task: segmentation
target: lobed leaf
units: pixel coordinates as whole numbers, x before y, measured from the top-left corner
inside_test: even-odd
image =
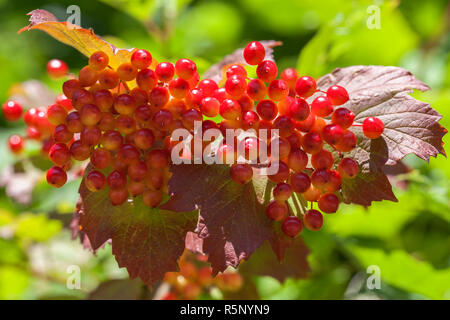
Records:
[[[79,223],[83,231],[88,237],[93,250],[96,250],[111,238],[112,250],[120,267],[126,267],[131,278],[139,277],[149,286],[162,279],[166,272],[179,270],[177,261],[183,252],[186,233],[193,230],[197,221],[197,212],[173,212],[156,209],[151,209],[145,206],[140,198],[136,198],[133,202],[127,202],[120,206],[113,206],[109,199],[107,189],[100,192],[90,192],[86,187],[83,180],[80,189],[83,211],[79,219]]]
[[[25,31],[37,29],[45,32],[57,40],[73,47],[83,54],[89,57],[93,53],[97,51],[104,51],[109,57],[109,65],[114,68],[117,68],[122,62],[129,61],[133,49],[120,49],[107,42],[90,30],[82,28],[69,22],[61,22],[51,13],[45,10],[40,9],[36,9],[27,14],[30,16],[30,24],[18,31],[19,34]]]

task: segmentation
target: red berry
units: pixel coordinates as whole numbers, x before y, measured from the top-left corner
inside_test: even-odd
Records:
[[[289,142],[284,138],[279,137],[275,136],[271,141],[269,145],[269,153],[272,159],[285,159],[289,154],[291,150],[291,146]]]
[[[127,183],[127,179],[125,175],[122,172],[115,170],[116,171],[112,171],[107,177],[107,182],[108,186],[112,189],[119,189],[123,188],[126,184]]]
[[[21,136],[17,135],[11,135],[8,139],[8,145],[11,152],[15,153],[19,153],[23,150],[24,140]]]
[[[149,100],[151,106],[155,108],[161,108],[165,106],[169,100],[170,96],[168,89],[164,87],[156,87],[150,91]]]
[[[178,76],[183,79],[188,80],[192,78],[195,74],[197,69],[196,64],[192,61],[188,59],[181,59],[176,62],[175,67],[175,71]]]
[[[322,169],[317,169],[312,173],[311,178],[311,182],[313,186],[321,190],[324,190],[328,185],[330,181],[330,176],[328,170]]]
[[[159,80],[165,82],[169,82],[173,77],[175,73],[175,68],[173,64],[169,62],[162,62],[157,65],[155,69],[155,72]]]
[[[150,66],[150,65],[152,61],[152,55],[148,51],[143,49],[139,49],[134,52],[131,57],[131,63],[138,69],[144,69]]]
[[[141,150],[146,150],[151,148],[155,140],[154,134],[153,134],[151,130],[147,129],[141,129],[137,131],[136,132],[134,136],[134,142],[138,148],[143,149]]]
[[[76,160],[81,161],[83,161],[89,158],[90,156],[91,151],[91,147],[85,144],[83,144],[81,140],[76,140],[71,144],[70,149],[71,156]]]
[[[133,64],[127,62],[120,64],[116,71],[117,73],[118,78],[123,81],[130,81],[136,78],[138,71],[136,67],[135,68]]]
[[[262,81],[258,79],[253,79],[248,82],[247,87],[247,93],[248,95],[251,99],[259,101],[259,100],[263,100],[267,94],[267,88],[263,81]]]
[[[131,95],[125,94],[120,94],[115,98],[114,105],[114,109],[120,114],[125,115],[129,115],[133,114],[136,108],[136,104],[135,100]]]
[[[323,224],[323,217],[321,213],[317,210],[312,209],[307,211],[303,218],[304,224],[306,228],[312,231],[316,231],[320,230]]]
[[[345,103],[349,100],[349,96],[346,90],[346,89],[341,86],[336,85],[332,85],[334,86],[329,87],[326,94],[329,99],[333,105],[337,106]]]
[[[230,176],[232,180],[239,184],[245,184],[251,181],[253,175],[253,171],[250,165],[246,164],[233,164],[230,169]]]
[[[80,133],[83,129],[84,127],[81,121],[80,115],[79,112],[75,111],[74,111],[70,113],[69,113],[66,118],[66,124],[69,131],[73,133]]]
[[[195,122],[201,122],[203,119],[201,112],[196,109],[192,108],[193,109],[186,110],[182,115],[182,123],[185,128],[189,130],[193,130],[195,125]]]
[[[2,109],[4,115],[7,120],[12,121],[16,121],[20,119],[22,115],[23,109],[20,103],[10,100],[12,101],[8,101],[3,104]]]
[[[294,120],[299,121],[303,121],[307,119],[310,114],[310,109],[309,105],[304,98],[297,98],[289,105],[288,109],[288,113],[290,117]]]
[[[38,140],[41,138],[41,134],[39,130],[35,127],[31,126],[27,126],[29,127],[26,127],[26,136],[31,139]],[[56,142],[56,138],[57,137],[54,137],[55,139]],[[61,142],[59,141],[57,141],[57,142]],[[67,140],[66,142],[68,142]]]
[[[230,120],[237,120],[241,115],[241,107],[239,103],[235,100],[231,99],[225,99],[221,104],[219,110],[220,115],[225,119]]]
[[[265,60],[258,64],[256,71],[257,75],[259,79],[265,82],[269,82],[273,81],[276,77],[278,73],[278,70],[276,65],[275,62],[269,60]]]
[[[56,188],[59,188],[63,186],[67,181],[67,175],[65,171],[60,167],[56,166],[54,166],[47,171],[46,178],[48,183],[52,186]]]
[[[68,67],[66,63],[64,61],[57,59],[53,59],[47,62],[47,71],[49,75],[50,76],[54,78],[58,78],[62,77],[66,75],[68,71]]]
[[[215,90],[212,96],[212,97],[216,98],[219,102],[223,102],[225,99],[229,98],[228,94],[226,93],[226,89],[224,88],[217,88],[219,89]]]
[[[348,152],[352,150],[356,147],[357,142],[357,138],[355,134],[351,131],[346,129],[343,133],[342,137],[340,139],[334,146],[337,150],[344,152]]]
[[[132,180],[136,181],[140,181],[144,180],[147,174],[148,170],[147,164],[143,161],[138,161],[133,163],[128,166],[128,175]]]
[[[318,201],[318,204],[319,208],[322,212],[329,213],[333,213],[337,211],[339,204],[339,200],[337,196],[335,194],[331,193],[328,193],[321,195]]]
[[[351,179],[355,178],[359,171],[359,167],[357,162],[352,159],[348,158],[343,158],[340,162],[338,166],[338,171],[342,177],[342,178],[347,179]]]
[[[280,221],[284,219],[287,215],[288,209],[286,203],[281,203],[277,201],[272,201],[267,205],[266,210],[266,214],[268,218],[276,221]]]
[[[345,129],[349,128],[353,123],[355,116],[353,112],[346,108],[338,108],[333,112],[332,117],[331,119],[333,124],[336,124]]]
[[[283,70],[281,74],[281,79],[282,79],[287,82],[291,90],[295,88],[296,81],[298,77],[297,71],[293,68],[287,68]]]
[[[200,106],[202,100],[206,97],[202,89],[196,88],[192,89],[191,89],[188,94],[185,98],[185,103],[188,107],[192,108],[196,108]],[[215,90],[212,95],[217,91]]]
[[[56,143],[50,148],[49,155],[50,160],[55,164],[61,166],[65,165],[66,163],[70,161],[71,155],[70,151],[66,145],[67,144],[60,143]]]
[[[89,172],[87,176],[86,177],[85,182],[86,186],[90,191],[95,192],[102,190],[105,187],[106,183],[106,179],[104,175],[100,172],[96,170]]]
[[[173,121],[173,117],[171,112],[167,110],[162,109],[162,110],[157,111],[154,115],[152,120],[155,127],[159,130],[164,131],[168,130],[168,129]]]
[[[172,80],[169,82],[169,91],[172,96],[176,98],[181,99],[185,98],[189,92],[190,88],[189,83],[185,80],[181,78],[177,78]]]
[[[273,190],[273,195],[275,200],[279,202],[283,202],[288,200],[292,194],[293,190],[291,186],[289,184],[285,183],[280,183],[276,185],[276,186]]]
[[[295,124],[296,129],[303,132],[310,132],[313,127],[316,121],[316,116],[312,113],[310,112],[308,116],[305,120],[301,121],[296,121]]]
[[[278,113],[277,105],[271,100],[262,100],[257,104],[256,109],[258,114],[263,120],[270,121],[274,119]]]
[[[80,140],[85,144],[92,147],[93,146],[97,145],[100,141],[101,137],[101,130],[97,127],[85,127],[82,131],[80,135]]]
[[[311,184],[311,181],[308,175],[302,172],[298,172],[300,173],[295,173],[291,174],[290,181],[293,190],[297,193],[302,193],[306,192],[309,188]]]
[[[157,84],[158,82],[157,75],[153,70],[149,69],[142,69],[137,73],[136,78],[136,82],[140,89],[147,91],[151,91]]]
[[[162,149],[153,149],[148,153],[147,158],[147,165],[152,168],[157,169],[164,169],[164,168],[169,166],[169,157],[166,151]]]
[[[121,161],[128,165],[138,160],[139,160],[140,154],[139,150],[133,145],[128,143],[127,143],[120,146],[118,152],[118,156]]]
[[[198,83],[197,87],[202,90],[203,94],[207,97],[211,97],[215,91],[216,90],[218,89],[218,85],[217,84],[214,80],[208,79],[204,79]]]
[[[243,52],[243,55],[246,62],[251,65],[257,65],[263,61],[265,57],[265,49],[263,45],[259,42],[257,41],[253,41],[248,44],[245,48]]]
[[[300,97],[307,98],[311,96],[315,93],[316,89],[316,83],[314,79],[308,76],[304,76],[297,79],[295,86],[295,91]]]
[[[260,121],[260,119],[257,113],[253,111],[247,111],[243,113],[242,118],[242,125],[244,130],[247,130],[251,128],[258,129]]]
[[[232,76],[226,80],[225,85],[226,92],[233,98],[236,99],[240,98],[245,92],[247,84],[244,78],[238,75],[234,75]]]
[[[200,106],[201,110],[204,115],[208,117],[214,117],[218,115],[219,113],[220,105],[221,105],[219,101],[215,98],[211,97],[206,97],[201,101]]]
[[[315,170],[316,169],[329,169],[333,166],[334,162],[334,158],[331,152],[327,151],[329,150],[322,149],[322,150],[315,154],[311,156],[311,163]]]
[[[291,151],[288,157],[288,166],[293,170],[298,173],[305,169],[308,163],[308,155],[302,150],[298,148],[296,149]]]
[[[246,77],[247,79],[247,72],[243,66],[239,65],[232,65],[227,69],[226,73],[226,77],[229,78],[233,76],[234,75],[238,75],[245,79]]]
[[[100,110],[96,105],[92,104],[85,104],[81,109],[79,113],[80,113],[80,119],[83,125],[88,126],[93,126],[99,123],[102,118],[102,114]],[[49,117],[50,119],[50,114]]]
[[[378,118],[374,117],[368,117],[370,118],[366,118],[363,122],[363,132],[366,137],[370,139],[376,139],[381,136],[384,130],[384,125],[382,121]]]
[[[273,129],[278,129],[279,131],[279,135],[284,138],[289,136],[293,133],[295,128],[294,123],[289,116],[281,115],[274,120],[273,125]]]
[[[315,132],[309,132],[304,135],[302,141],[302,145],[303,149],[306,153],[313,154],[314,154],[322,150],[323,145],[323,141],[319,134]]]
[[[288,236],[293,238],[300,234],[303,228],[301,220],[297,217],[293,216],[288,216],[283,222],[281,227],[284,234]]]
[[[315,114],[316,116],[321,117],[326,117],[332,113],[333,111],[333,106],[330,101],[326,96],[320,96],[316,98],[315,98],[311,104],[311,112]]]
[[[106,89],[112,89],[118,86],[120,80],[118,75],[117,72],[111,69],[107,68],[107,69],[102,70],[99,75],[99,82],[102,87]]]
[[[333,145],[337,143],[342,139],[344,131],[343,130],[339,125],[331,124],[327,124],[329,125],[324,126],[321,132],[321,135],[324,141],[326,141],[328,144]]]
[[[289,92],[289,87],[287,82],[283,80],[274,80],[269,84],[268,89],[268,94],[270,98],[271,99],[275,101],[280,101],[284,99],[288,96]]]
[[[110,165],[111,161],[111,155],[109,151],[105,148],[103,148],[99,147],[94,150],[91,155],[90,160],[91,163],[95,168],[100,169],[104,169],[108,167]]]
[[[99,71],[105,69],[108,65],[109,61],[109,57],[108,56],[105,52],[101,51],[97,51],[92,54],[89,59],[89,66],[94,70]]]
[[[84,87],[88,87],[91,86],[96,83],[98,79],[99,73],[93,69],[89,66],[84,66],[80,71],[78,77],[80,85]]]
[[[331,193],[338,191],[341,188],[342,184],[342,179],[338,171],[336,170],[327,170],[329,181],[328,179],[328,184],[322,189],[325,191]]]
[[[276,166],[278,162],[278,169],[276,173],[272,175],[269,175],[268,178],[272,181],[276,183],[280,183],[286,181],[289,177],[290,171],[288,166],[283,161],[279,161],[276,163],[272,163],[271,166]]]
[[[111,203],[113,206],[117,206],[122,204],[125,203],[129,196],[128,191],[125,187],[125,185],[123,185],[122,188],[110,190],[109,192],[109,196]]]

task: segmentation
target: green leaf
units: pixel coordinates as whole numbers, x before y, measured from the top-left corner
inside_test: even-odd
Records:
[[[52,220],[48,219],[45,215],[24,214],[20,216],[17,222],[16,232],[16,236],[17,236],[23,239],[27,239],[40,242],[45,241],[49,239],[55,235],[60,231],[62,227],[62,223],[57,220]]]

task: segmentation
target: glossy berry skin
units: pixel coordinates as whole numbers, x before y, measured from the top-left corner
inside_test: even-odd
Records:
[[[131,57],[131,62],[135,68],[140,69],[144,69],[150,66],[150,65],[152,61],[152,55],[148,51],[143,49],[139,49],[134,52]]]
[[[274,80],[276,77],[278,73],[278,69],[276,65],[273,61],[267,60],[265,60],[258,64],[256,71],[258,78],[264,82],[268,83]]]
[[[339,142],[342,138],[344,132],[342,128],[338,125],[333,124],[329,124],[325,126],[324,126],[321,132],[321,135],[324,141],[326,141],[328,144],[333,145]]]
[[[282,79],[287,82],[290,88],[291,89],[295,89],[296,79],[297,81],[298,76],[297,71],[293,68],[287,68],[283,70],[281,74],[281,79]]]
[[[156,74],[159,80],[163,82],[169,82],[174,77],[175,73],[175,68],[173,64],[169,62],[161,62],[156,66],[155,71]]]
[[[158,81],[156,73],[153,70],[149,69],[142,69],[137,73],[136,78],[136,82],[139,88],[145,91],[150,91],[156,86]]]
[[[8,146],[11,151],[12,152],[16,154],[17,154],[23,151],[24,141],[24,140],[21,136],[17,135],[11,135],[8,139]]]
[[[290,237],[294,238],[300,234],[302,230],[303,226],[301,221],[298,217],[292,216],[288,216],[283,222],[281,226],[281,228],[284,234]]]
[[[269,121],[274,120],[278,112],[277,105],[271,100],[262,100],[257,104],[256,109],[259,116],[264,120]]]
[[[104,175],[100,172],[96,170],[92,171],[86,176],[85,183],[86,186],[90,191],[95,192],[102,190],[105,186],[106,184],[106,179]]]
[[[241,107],[237,101],[232,99],[225,99],[221,104],[219,110],[220,115],[225,119],[228,120],[237,120],[241,115],[241,111],[242,111]]]
[[[234,75],[232,76],[226,80],[225,85],[226,92],[233,98],[236,99],[240,98],[245,92],[247,84],[244,78],[238,75]]]
[[[364,135],[368,138],[371,139],[376,139],[381,136],[384,130],[384,125],[382,121],[378,118],[374,117],[369,117],[364,120],[362,126]]]
[[[333,111],[333,105],[332,105],[330,100],[325,96],[320,96],[316,98],[315,98],[311,104],[311,112],[315,114],[316,116],[321,117],[326,117],[332,113]]]
[[[294,123],[291,119],[290,117],[281,115],[274,120],[273,124],[273,128],[279,130],[279,136],[285,138],[289,136],[294,132],[294,127],[295,129]]]
[[[346,108],[338,108],[333,112],[331,120],[333,124],[335,124],[339,125],[342,129],[346,129],[350,127],[353,123],[355,116],[353,112]]]
[[[333,146],[338,150],[344,152],[348,152],[352,150],[356,147],[357,142],[357,138],[355,134],[351,131],[349,130],[345,130],[342,135],[341,139]]]
[[[359,171],[359,167],[357,162],[355,160],[348,158],[343,158],[340,162],[338,166],[338,171],[343,179],[351,179],[355,178]]]
[[[83,161],[89,158],[90,156],[91,151],[91,147],[83,143],[79,140],[76,140],[71,144],[70,149],[71,156],[76,160],[81,161]]]
[[[54,78],[60,78],[66,75],[68,71],[68,67],[66,63],[64,61],[57,59],[53,59],[47,62],[47,71],[49,75],[50,76]]]
[[[65,171],[60,167],[56,166],[54,166],[47,171],[46,178],[48,183],[52,186],[56,188],[59,188],[63,186],[67,181],[67,175]]]
[[[268,89],[268,94],[270,98],[271,99],[275,101],[280,101],[284,99],[288,96],[289,92],[289,87],[287,82],[286,81],[277,79],[278,80],[274,80],[269,84]]]
[[[304,151],[299,148],[298,148],[291,151],[288,157],[288,166],[295,172],[299,173],[306,168],[306,167],[308,163],[308,156]]]
[[[118,206],[126,202],[129,196],[128,191],[125,187],[122,188],[109,190],[109,197],[112,205],[114,206]]]
[[[322,149],[322,150],[315,154],[311,156],[311,163],[314,169],[330,169],[334,163],[334,158],[331,152],[327,151],[329,150]]]
[[[100,169],[104,169],[108,167],[110,165],[111,161],[111,155],[109,151],[105,148],[99,147],[94,150],[91,155],[90,160],[91,163],[95,168]]]
[[[347,91],[346,90],[346,89],[341,86],[336,85],[332,85],[334,86],[329,87],[326,93],[327,96],[333,105],[337,106],[341,105],[345,103],[349,100],[349,96]]]
[[[253,111],[246,111],[248,112],[244,112],[242,116],[242,125],[244,130],[245,130],[252,129],[250,128],[256,129],[259,127],[260,119],[257,113]]]
[[[218,115],[219,113],[220,106],[220,102],[215,98],[211,97],[205,97],[205,98],[201,100],[200,107],[203,114],[208,117],[214,117]]]
[[[273,195],[275,200],[279,202],[284,202],[288,200],[292,194],[293,190],[291,186],[289,184],[285,183],[278,183],[273,190]]]
[[[109,60],[109,58],[107,54],[102,51],[97,51],[92,54],[89,59],[89,66],[94,70],[99,71],[104,69],[108,66]]]
[[[178,76],[183,79],[188,80],[192,78],[195,74],[197,69],[196,64],[192,61],[188,59],[181,59],[176,62],[175,67],[175,71]]]
[[[270,142],[269,146],[268,147],[268,153],[272,159],[285,159],[289,154],[291,150],[291,147],[289,142],[284,138],[275,136]],[[284,164],[281,165],[284,166]]]
[[[296,94],[303,98],[307,98],[311,96],[315,93],[316,89],[316,81],[312,78],[308,76],[304,76],[297,79],[295,86],[295,90]]]
[[[232,180],[239,184],[245,184],[251,181],[253,175],[253,171],[250,165],[246,164],[233,164],[230,169],[230,176]]]
[[[320,210],[325,213],[335,213],[337,210],[339,206],[339,200],[337,196],[335,194],[331,193],[326,193],[322,195],[321,195],[319,199],[318,200],[318,205]]]
[[[197,86],[203,93],[205,97],[211,97],[216,90],[218,89],[218,85],[217,84],[214,80],[208,79],[204,79],[200,81]],[[231,75],[227,77],[231,77]]]
[[[257,41],[253,41],[248,44],[244,49],[243,55],[246,62],[250,65],[257,65],[263,61],[265,57],[265,49],[263,45],[261,43]]]
[[[259,100],[263,100],[267,94],[267,88],[263,81],[259,79],[252,79],[248,82],[247,87],[247,94],[251,99],[259,101]]]
[[[309,177],[306,173],[300,172],[298,173],[293,173],[290,178],[290,184],[294,192],[298,193],[302,193],[306,192],[309,188],[311,184],[311,181]]]
[[[307,119],[310,113],[310,108],[307,102],[302,98],[296,98],[289,106],[288,113],[290,117],[294,120],[299,121],[303,121]]]
[[[281,203],[277,201],[272,201],[267,205],[266,210],[266,214],[268,218],[275,221],[279,221],[283,220],[287,216],[288,208],[285,202]]]
[[[282,162],[284,161],[279,161],[278,164],[278,171],[274,174],[267,177],[272,181],[276,183],[280,183],[286,181],[289,177],[290,172],[289,168],[286,163]],[[274,164],[273,164],[271,165],[276,165]]]
[[[169,83],[169,91],[172,96],[176,98],[181,99],[185,98],[189,92],[189,82],[181,78],[177,78],[172,80]]]
[[[62,143],[56,143],[50,148],[49,155],[50,160],[56,165],[61,166],[65,165],[66,163],[70,161],[71,155],[70,151],[66,145]]]
[[[156,108],[161,108],[165,106],[168,102],[170,98],[170,95],[168,89],[164,87],[156,87],[150,91],[149,99],[150,105]]]
[[[314,132],[309,132],[304,135],[302,141],[302,145],[303,149],[306,153],[313,154],[314,154],[322,150],[323,145],[323,141],[321,137],[318,133]]]
[[[5,102],[2,106],[2,111],[5,118],[9,121],[16,121],[20,119],[22,115],[23,109],[22,105],[19,103],[13,100]]]
[[[243,66],[237,64],[229,66],[226,72],[226,77],[229,78],[233,76],[234,75],[238,75],[245,79],[246,77],[247,79],[247,72]]]
[[[184,127],[189,130],[193,130],[195,125],[196,120],[197,121],[201,122],[203,118],[201,112],[196,109],[192,108],[183,112],[181,121]],[[224,108],[224,112],[226,113],[228,111],[234,111],[229,109]],[[229,115],[231,114],[227,114],[227,116]]]
[[[121,172],[116,170],[114,171],[112,171],[107,177],[107,182],[108,186],[112,189],[119,189],[123,188],[126,184],[127,180],[125,175]]]
[[[312,210],[308,210],[304,216],[303,221],[306,228],[312,231],[316,231],[320,230],[323,224],[323,217],[321,213],[317,210],[311,209]]]

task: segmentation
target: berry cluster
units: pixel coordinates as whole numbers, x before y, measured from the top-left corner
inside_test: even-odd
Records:
[[[342,179],[353,179],[358,173],[358,163],[343,155],[356,147],[357,139],[351,128],[359,125],[368,139],[377,139],[385,128],[381,120],[371,117],[364,120],[362,124],[354,124],[355,115],[343,106],[350,98],[345,88],[335,85],[324,91],[319,90],[314,79],[308,76],[298,76],[295,69],[289,68],[282,71],[279,78],[277,65],[266,57],[265,47],[254,40],[242,51],[247,65],[256,66],[256,79],[249,78],[244,63],[225,66],[223,80],[219,83],[209,79],[200,80],[195,63],[188,59],[180,59],[174,64],[167,62],[157,63],[147,50],[135,50],[128,61],[113,69],[109,65],[109,57],[99,50],[90,56],[88,65],[82,68],[77,77],[64,82],[62,96],[44,112],[37,112],[46,124],[42,125],[38,120],[29,120],[32,108],[24,116],[29,128],[35,128],[40,138],[50,140],[48,155],[55,165],[47,173],[47,180],[53,187],[61,187],[67,180],[66,171],[73,161],[89,161],[94,169],[85,178],[86,187],[94,193],[108,187],[112,205],[120,205],[130,197],[142,196],[143,202],[150,207],[158,206],[167,192],[167,183],[170,177],[171,151],[180,142],[171,140],[175,129],[186,129],[193,135],[195,122],[201,122],[203,132],[209,129],[216,129],[223,134],[223,140],[215,154],[230,166],[230,178],[240,184],[251,182],[254,171],[250,161],[260,160],[257,149],[266,148],[270,163],[278,164],[278,171],[268,177],[277,185],[273,190],[273,200],[267,205],[266,212],[269,218],[282,222],[282,231],[293,238],[301,232],[303,224],[310,230],[319,230],[324,222],[321,212],[332,213],[338,209]],[[236,145],[225,138],[227,129],[253,129],[259,134],[242,140],[246,162],[238,161]],[[288,200],[294,192],[311,204],[311,209],[305,213],[302,220],[289,214]],[[10,101],[2,106],[5,117],[12,120],[20,118],[23,109],[16,103]],[[67,73],[67,67],[62,64],[53,64],[48,71],[57,76]],[[18,137],[10,140],[11,150],[18,150]],[[262,129],[274,133],[261,138]],[[278,153],[270,154],[274,143],[278,148]],[[202,146],[206,147],[212,141],[203,141]],[[315,201],[320,211],[312,209]],[[192,158],[192,153],[183,156]]]

